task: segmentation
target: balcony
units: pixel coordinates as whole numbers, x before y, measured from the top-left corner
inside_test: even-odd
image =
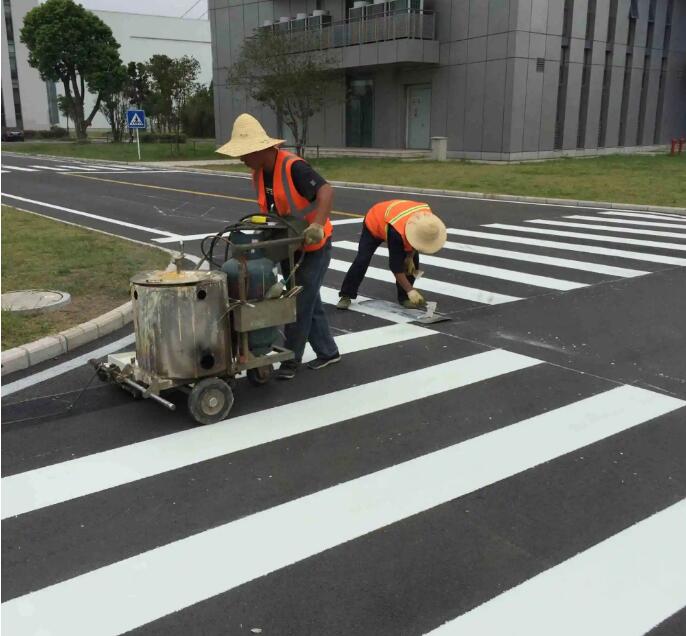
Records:
[[[329,16],[315,16],[276,23],[261,28],[274,30],[288,36],[295,44],[294,50],[301,53],[317,51],[330,51],[341,69],[402,63],[417,64],[437,64],[439,60],[439,44],[435,37],[435,12],[414,9],[405,9],[396,11],[385,11],[375,15],[368,12],[360,17],[334,22],[320,19]]]

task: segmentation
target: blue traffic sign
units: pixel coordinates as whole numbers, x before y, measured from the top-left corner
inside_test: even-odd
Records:
[[[127,110],[127,124],[129,129],[145,129],[146,125],[145,110]]]

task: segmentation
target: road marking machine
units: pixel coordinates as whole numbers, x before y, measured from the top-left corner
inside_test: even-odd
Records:
[[[132,278],[130,283],[136,350],[109,355],[106,362],[90,360],[101,380],[119,385],[136,397],[149,398],[174,411],[176,405],[163,395],[174,388],[186,392],[189,412],[199,424],[212,424],[227,417],[234,403],[233,390],[237,377],[244,372],[252,385],[263,385],[269,381],[275,363],[293,359],[292,352],[276,344],[279,340],[279,327],[296,321],[296,296],[303,289],[296,285],[295,276],[302,257],[304,221],[272,215],[250,215],[228,226],[218,234],[206,237],[202,243],[203,260],[192,270],[181,270],[182,255],[176,258],[176,270],[142,272]],[[285,261],[289,266],[287,279],[278,280],[276,265]],[[199,269],[205,261],[209,264],[209,270]]]

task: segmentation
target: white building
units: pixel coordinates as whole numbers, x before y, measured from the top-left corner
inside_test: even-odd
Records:
[[[130,62],[145,62],[156,54],[163,54],[175,59],[187,55],[199,60],[200,68],[197,82],[207,85],[212,79],[212,61],[210,27],[209,20],[187,19],[172,17],[105,11],[92,11],[110,27],[116,40],[120,45],[119,54],[125,66]],[[99,113],[93,119],[92,128],[109,128],[108,124],[103,114]],[[88,93],[83,108],[89,114],[95,102],[95,96]],[[58,85],[59,95],[63,93]],[[60,125],[65,126],[66,121]]]
[[[56,96],[64,93],[62,84],[42,81],[37,71],[28,65],[28,50],[18,39],[26,13],[39,4],[39,0],[3,0],[2,43],[2,122],[3,126],[32,130],[49,129],[51,125],[58,124],[66,128],[66,119],[57,111]],[[93,11],[97,16],[110,27],[120,46],[119,53],[123,63],[148,61],[154,54],[163,54],[175,58],[187,55],[196,58],[201,66],[197,82],[208,85],[212,78],[212,58],[209,20],[204,20],[104,11]],[[99,113],[93,118],[92,127],[105,129],[109,127],[104,116]],[[84,109],[88,115],[95,102],[95,96],[87,92]]]
[[[39,4],[37,0],[3,0],[2,41],[2,126],[31,130],[49,129],[51,125],[57,124],[59,115],[57,110],[55,86],[52,82],[46,82],[41,79],[39,72],[28,65],[28,50],[20,40],[20,32],[26,13]]]

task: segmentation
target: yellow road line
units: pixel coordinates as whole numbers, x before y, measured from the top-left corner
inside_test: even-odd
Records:
[[[133,182],[97,177],[81,173],[72,172],[61,174],[87,179],[111,183],[161,190],[177,192],[201,196],[220,198],[251,203],[258,203],[255,199],[246,198],[216,193],[212,193],[148,184],[144,184]],[[365,216],[361,214],[337,211],[332,211],[332,214],[359,218]]]

